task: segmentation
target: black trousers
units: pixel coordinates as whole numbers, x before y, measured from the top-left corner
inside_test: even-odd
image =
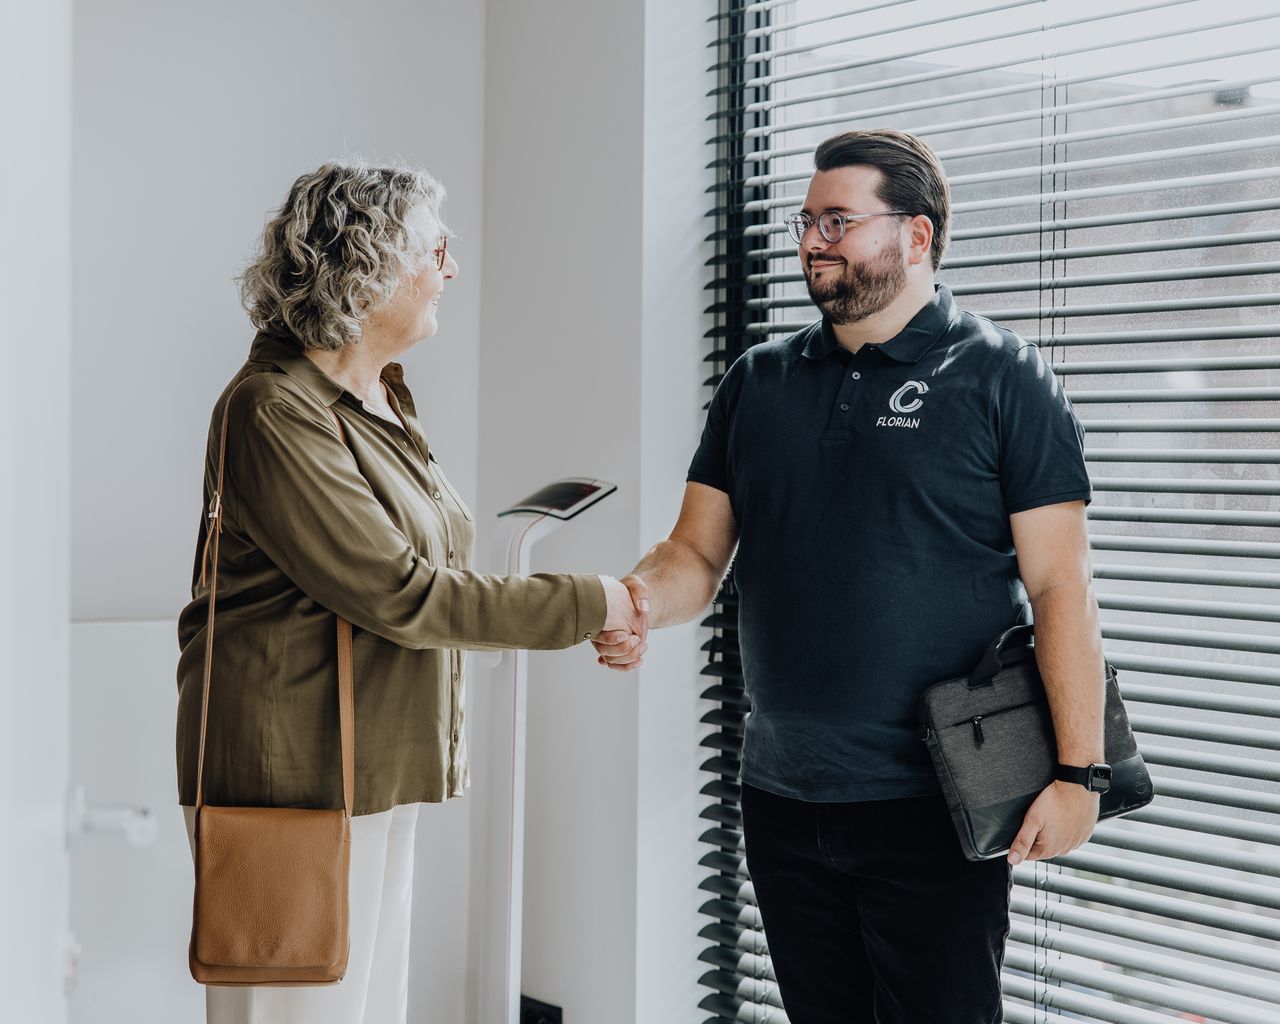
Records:
[[[1000,973],[1009,926],[1010,869],[1004,857],[977,863],[965,861],[942,796],[849,803],[812,803],[783,797],[743,785],[742,810],[747,860],[784,1006],[791,1024],[998,1024],[1002,1019]]]

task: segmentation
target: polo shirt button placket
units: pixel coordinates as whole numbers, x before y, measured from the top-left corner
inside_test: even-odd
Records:
[[[862,372],[853,369],[843,382],[835,402],[835,408],[829,429],[835,436],[845,436],[852,428],[852,410],[857,404],[861,386]],[[856,354],[850,358],[857,359]]]

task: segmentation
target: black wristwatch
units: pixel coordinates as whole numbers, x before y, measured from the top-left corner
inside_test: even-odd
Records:
[[[1082,768],[1058,763],[1055,768],[1054,779],[1079,784],[1091,792],[1102,793],[1108,792],[1111,786],[1112,772],[1111,765],[1104,763],[1094,763]]]

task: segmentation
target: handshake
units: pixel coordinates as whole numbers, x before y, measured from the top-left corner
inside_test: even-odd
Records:
[[[599,664],[617,671],[629,671],[641,666],[647,646],[650,604],[647,584],[638,575],[629,575],[620,580],[604,575],[599,577],[604,586],[607,602],[607,614],[604,626],[593,641]]]

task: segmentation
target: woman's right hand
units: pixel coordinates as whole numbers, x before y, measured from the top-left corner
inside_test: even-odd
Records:
[[[648,617],[647,606],[643,612],[636,608],[632,590],[625,584],[613,577],[601,575],[600,579],[604,586],[607,602],[607,612],[605,625],[597,635],[595,642],[599,651],[599,644],[608,642],[612,654],[620,659],[625,656],[626,670],[640,667],[642,657],[647,648]],[[601,655],[599,662],[610,667],[624,667],[612,664]]]

